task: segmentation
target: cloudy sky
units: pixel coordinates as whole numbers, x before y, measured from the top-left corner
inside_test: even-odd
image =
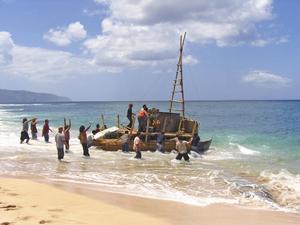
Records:
[[[178,53],[179,35],[187,31],[187,36],[184,51],[184,79],[185,97],[189,100],[264,99],[300,99],[300,41],[299,37],[300,1],[295,0],[159,0],[4,0],[0,0],[0,89],[18,89],[52,93],[69,97],[73,100],[169,100],[173,80],[175,76]]]

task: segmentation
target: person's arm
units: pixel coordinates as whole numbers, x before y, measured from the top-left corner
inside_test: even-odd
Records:
[[[28,119],[25,123],[24,121],[24,124],[27,124],[31,122],[34,118],[29,120]]]
[[[64,118],[64,127],[66,127],[66,118]]]
[[[37,118],[33,118],[35,119],[35,122],[33,122],[33,125],[36,125],[38,122]]]
[[[89,130],[91,126],[91,123],[89,123],[89,125],[85,130],[85,132]]]

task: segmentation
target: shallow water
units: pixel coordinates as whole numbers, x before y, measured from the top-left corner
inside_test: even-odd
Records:
[[[163,154],[154,152],[143,152],[143,160],[133,160],[134,153],[127,154],[120,152],[107,152],[90,148],[91,158],[83,158],[81,147],[77,138],[79,126],[90,121],[95,124],[100,122],[100,114],[104,115],[106,125],[111,126],[117,122],[116,114],[120,114],[122,123],[127,124],[126,114],[127,102],[99,102],[40,104],[10,104],[0,105],[0,175],[33,175],[52,180],[96,184],[102,189],[141,196],[178,201],[190,204],[203,205],[214,203],[227,203],[264,208],[294,211],[300,212],[300,101],[239,101],[237,102],[187,102],[186,107],[188,116],[200,121],[200,132],[202,140],[213,136],[213,142],[210,150],[204,155],[192,154],[190,162],[178,162],[174,159],[177,153]],[[40,119],[38,128],[41,132],[42,122],[47,117],[50,121],[50,126],[54,129],[61,125],[64,117],[72,118],[71,145],[71,153],[65,155],[64,162],[58,162],[55,143],[45,144],[39,134],[39,141],[30,141],[31,145],[19,144],[19,136],[21,129],[21,121],[23,117],[36,117]],[[168,109],[168,102],[146,102],[149,107],[158,107],[162,112]],[[144,103],[133,102],[135,112]],[[53,141],[54,133],[49,137]]]

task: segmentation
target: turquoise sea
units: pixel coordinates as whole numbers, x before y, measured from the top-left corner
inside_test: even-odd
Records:
[[[300,101],[194,101],[186,103],[186,116],[200,121],[200,135],[202,139],[213,137],[213,142],[209,151],[205,155],[192,154],[190,162],[175,162],[176,153],[164,154],[153,152],[143,152],[143,160],[133,160],[134,153],[126,154],[120,152],[107,152],[93,148],[90,149],[91,158],[82,158],[82,150],[77,138],[79,126],[92,121],[92,127],[101,122],[100,117],[103,113],[107,126],[114,126],[117,122],[118,113],[122,124],[127,124],[126,113],[128,102],[82,102],[27,104],[0,104],[0,176],[35,176],[53,182],[61,181],[84,184],[92,184],[101,190],[105,190],[127,194],[177,201],[189,204],[204,205],[215,203],[237,204],[251,207],[300,212]],[[48,144],[44,143],[40,133],[45,118],[50,119],[50,126],[55,130],[63,121],[64,117],[70,118],[72,122],[71,139],[71,153],[65,156],[66,163],[58,162],[55,144],[53,143],[54,133],[50,137],[52,143]],[[38,125],[39,139],[29,144],[19,144],[19,137],[22,126],[21,122],[24,117],[37,117],[40,121]],[[135,113],[145,103],[150,108],[154,107],[164,111],[168,110],[169,102],[133,102]]]

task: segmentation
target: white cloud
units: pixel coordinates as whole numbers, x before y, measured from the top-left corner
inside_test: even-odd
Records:
[[[185,30],[189,33],[190,40],[200,43],[210,41],[220,42],[230,44],[232,38],[234,42],[239,36],[241,41],[250,36],[251,38],[255,36],[257,31],[255,25],[260,22],[272,19],[272,0],[209,0],[189,0],[188,4],[181,0],[166,0],[162,1],[138,0],[123,0],[105,1],[101,0],[100,2],[109,2],[109,8],[111,12],[110,19],[114,22],[121,22],[123,26],[132,25],[143,25],[151,28],[157,24],[162,24],[163,30],[171,32],[181,30]]]
[[[12,60],[12,50],[14,46],[13,39],[12,41],[11,36],[9,32],[0,32],[0,65],[2,64],[6,64],[11,62]]]
[[[44,35],[44,39],[45,39],[56,44],[57,45],[62,46],[66,46],[72,43],[72,41],[82,40],[82,39],[86,38],[87,34],[87,33],[83,25],[79,22],[75,22],[70,24],[69,24],[67,28],[61,28],[59,27],[55,29],[51,29]]]
[[[273,74],[269,72],[258,70],[257,70],[249,73],[248,75],[244,76],[242,80],[245,82],[266,87],[286,87],[290,85],[291,81],[290,79],[279,75]]]
[[[257,38],[259,39],[253,40],[250,44],[251,46],[258,47],[264,47],[269,44],[275,44],[279,45],[277,44],[287,43],[289,41],[287,36],[283,36],[281,37],[276,37],[263,39]]]
[[[52,51],[40,48],[31,48],[15,45],[9,34],[2,34],[3,42],[0,46],[0,66],[2,64],[0,72],[18,75],[25,75],[31,79],[35,79],[42,76],[47,78],[69,76],[80,74],[98,73],[102,71],[119,72],[127,68],[137,68],[146,67],[150,71],[168,71],[176,65],[178,54],[178,37],[181,32],[187,31],[187,40],[184,50],[184,64],[195,64],[199,62],[190,52],[194,44],[215,43],[219,46],[237,45],[247,43],[254,46],[264,46],[274,39],[262,38],[257,29],[258,23],[273,19],[272,10],[273,0],[191,0],[187,3],[181,0],[166,0],[162,1],[154,0],[93,0],[100,5],[99,9],[106,13],[106,18],[101,21],[101,29],[98,36],[85,40],[83,46],[83,55],[78,56],[62,51]],[[86,39],[87,34],[85,27],[79,22],[75,22],[64,28],[60,27],[50,30],[45,34],[44,38],[60,46],[67,46],[74,41]],[[281,38],[276,43],[286,42],[288,38]],[[96,7],[94,12],[98,12]]]
[[[91,17],[99,15],[105,14],[105,11],[96,9],[97,10],[85,9],[83,10],[83,14]]]
[[[219,46],[238,45],[247,43],[249,45],[262,47],[272,42],[268,39],[261,37],[257,24],[273,19],[272,9],[273,5],[273,0],[201,0],[189,0],[187,5],[186,1],[178,0],[166,0],[162,1],[154,0],[93,0],[106,8],[110,14],[101,22],[102,33],[96,37],[88,39],[84,44],[85,49],[87,53],[94,57],[93,63],[100,65],[108,63],[112,64],[120,68],[127,66],[129,67],[167,65],[167,63],[174,63],[177,57],[178,41],[179,32],[187,31],[187,42],[200,44],[215,43]],[[191,62],[195,63],[198,60],[194,58]],[[184,49],[187,53],[189,49]]]
[[[116,69],[106,65],[101,66],[93,65],[89,57],[76,56],[71,53],[64,51],[57,51],[40,48],[20,46],[14,43],[10,33],[6,32],[0,32],[0,75],[7,75],[25,77],[31,80],[41,82],[55,82],[63,79],[69,77],[81,75],[83,76],[93,74],[97,74],[105,71],[116,72]]]

